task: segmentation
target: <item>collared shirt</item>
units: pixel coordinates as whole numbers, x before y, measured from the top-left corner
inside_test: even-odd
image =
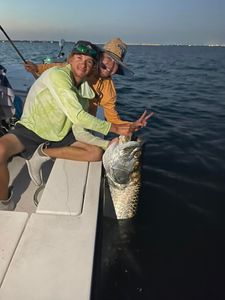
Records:
[[[110,131],[111,123],[98,119],[87,113],[89,102],[89,100],[94,98],[95,94],[86,81],[84,82],[77,88],[75,87],[74,80],[70,65],[69,64],[64,67],[55,67],[51,68],[42,74],[35,82],[32,86],[28,94],[25,104],[23,113],[20,121],[17,121],[41,137],[47,140],[54,141],[59,141],[63,139],[71,128],[73,124],[92,130],[99,132],[105,135]]]

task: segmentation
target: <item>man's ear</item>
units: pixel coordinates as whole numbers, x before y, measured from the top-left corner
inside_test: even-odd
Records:
[[[73,57],[73,56],[74,55],[70,54],[67,59],[67,62],[70,63]]]

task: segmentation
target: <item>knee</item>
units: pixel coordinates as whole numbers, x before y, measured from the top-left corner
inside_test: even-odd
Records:
[[[101,161],[102,159],[103,151],[100,147],[94,146],[92,146],[90,150],[90,161]]]

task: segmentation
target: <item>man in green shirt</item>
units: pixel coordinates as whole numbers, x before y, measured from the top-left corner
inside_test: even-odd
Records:
[[[42,163],[50,158],[59,158],[83,161],[96,161],[101,160],[103,150],[98,146],[76,141],[72,130],[72,126],[80,126],[87,129],[93,130],[105,135],[111,132],[118,134],[127,135],[138,129],[137,126],[131,123],[123,124],[113,124],[109,122],[101,120],[87,113],[88,102],[96,96],[93,91],[85,80],[87,76],[91,73],[98,59],[98,50],[96,46],[89,42],[85,41],[79,41],[75,45],[69,58],[69,64],[62,68],[54,67],[45,72],[32,86],[29,92],[26,100],[23,114],[15,129],[7,134],[0,138],[0,210],[10,210],[14,209],[14,205],[11,199],[11,192],[8,187],[9,183],[9,173],[7,165],[9,159],[13,156],[19,153],[23,158],[30,159],[33,154],[32,164],[28,162],[28,167],[30,175],[37,185],[42,184],[40,174],[32,174],[32,170],[39,170]],[[140,127],[147,122],[143,118]]]

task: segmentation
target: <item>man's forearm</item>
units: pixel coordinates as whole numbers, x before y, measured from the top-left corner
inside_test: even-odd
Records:
[[[115,124],[111,123],[110,132],[120,135],[127,135],[125,136],[132,134],[133,130],[132,123],[119,124]]]

